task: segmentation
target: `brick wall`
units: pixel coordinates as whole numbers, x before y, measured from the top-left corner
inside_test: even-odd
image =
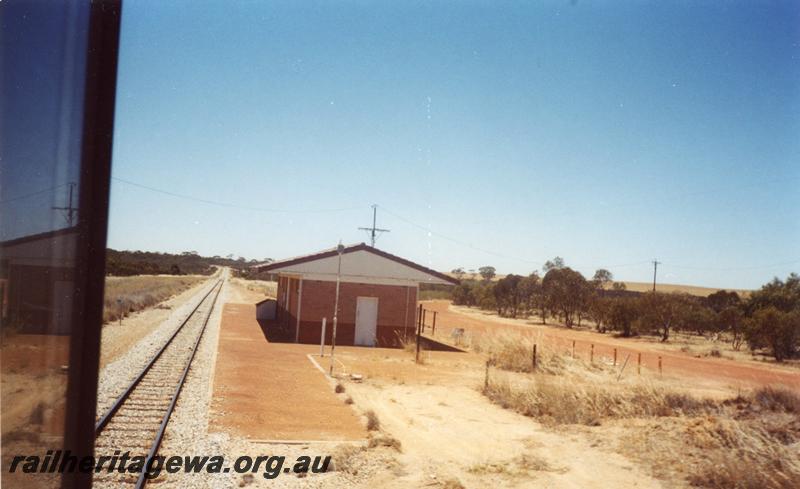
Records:
[[[378,297],[378,313],[376,333],[378,346],[395,346],[399,344],[398,336],[413,337],[416,321],[416,287],[347,283],[340,283],[340,311],[337,329],[337,345],[352,345],[354,341],[357,297]],[[332,325],[336,286],[335,282],[308,280],[304,280],[302,286],[301,322],[299,338],[300,343],[319,343],[320,339],[322,318],[327,316],[326,344],[330,343],[332,336]],[[278,304],[281,310],[281,296],[283,287],[288,287],[290,292],[289,309],[280,312],[292,329],[296,325],[297,303],[291,299],[297,290],[296,280],[286,280],[285,278],[279,281]]]

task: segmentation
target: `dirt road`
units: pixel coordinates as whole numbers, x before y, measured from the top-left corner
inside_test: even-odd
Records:
[[[694,384],[712,388],[721,386],[733,390],[771,385],[800,390],[800,373],[766,364],[762,366],[749,362],[712,358],[698,358],[679,352],[665,351],[656,344],[650,345],[640,342],[634,344],[628,340],[588,331],[570,330],[562,327],[538,325],[526,320],[501,318],[478,310],[458,311],[447,301],[424,301],[424,309],[437,312],[437,338],[447,338],[453,328],[464,328],[465,332],[473,334],[488,332],[510,331],[533,336],[540,342],[553,348],[560,348],[571,352],[574,340],[576,355],[588,358],[593,344],[595,360],[611,359],[616,348],[619,364],[629,355],[629,372],[634,371],[640,353],[642,360],[642,366],[650,375],[657,374],[659,357],[661,357],[664,377],[689,380]]]
[[[402,443],[403,451],[397,458],[406,469],[401,475],[387,473],[371,481],[372,485],[391,488],[436,486],[444,481],[456,479],[466,487],[536,487],[559,488],[618,487],[661,488],[661,482],[648,476],[623,456],[593,447],[584,437],[563,435],[546,430],[530,419],[491,404],[472,385],[396,385],[373,381],[367,384],[349,384],[348,389],[360,407],[376,410],[384,428]]]

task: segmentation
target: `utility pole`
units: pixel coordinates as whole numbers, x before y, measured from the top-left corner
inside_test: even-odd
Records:
[[[334,363],[334,352],[336,343],[336,339],[339,305],[339,298],[341,274],[341,263],[344,247],[340,241],[337,247],[338,257],[337,278],[336,282],[335,303],[333,318],[333,324],[331,348],[329,376],[333,377]]]
[[[653,286],[653,291],[655,294],[656,290],[656,282],[657,266],[662,263],[656,260],[653,260],[654,269]]]
[[[74,188],[76,184],[73,182],[69,182],[69,190],[67,203],[65,207],[52,207],[53,210],[58,210],[63,211],[66,220],[69,227],[71,227],[76,224],[78,208],[73,206],[73,198]]]
[[[360,227],[357,229],[370,232],[371,240],[371,246],[375,248],[375,242],[377,237],[377,233],[390,232],[390,229],[382,229],[376,227],[376,220],[377,204],[372,204],[373,214],[373,223],[371,228],[364,227]]]

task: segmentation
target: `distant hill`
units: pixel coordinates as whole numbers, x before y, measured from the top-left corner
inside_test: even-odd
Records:
[[[668,293],[677,292],[697,296],[706,297],[720,290],[734,291],[741,297],[746,297],[753,291],[741,289],[724,289],[708,287],[672,284],[666,284],[656,283],[656,291]],[[652,291],[652,282],[624,282],[626,286],[627,290],[638,292],[647,292]]]
[[[152,275],[166,274],[173,275],[195,274],[206,275],[212,274],[215,266],[226,266],[236,269],[243,270],[259,261],[253,260],[248,261],[244,258],[233,259],[218,256],[210,257],[204,257],[192,251],[175,254],[154,252],[132,251],[121,251],[107,248],[106,273],[113,276]]]
[[[705,297],[720,290],[725,290],[737,292],[742,297],[746,297],[753,291],[741,289],[726,289],[686,285],[657,283],[657,291],[667,293],[678,292],[696,296]],[[634,292],[648,292],[652,290],[652,282],[624,282],[627,290]],[[482,280],[481,276],[476,273],[466,273],[461,276],[461,280]],[[505,275],[496,275],[491,281],[498,281],[505,277]],[[457,278],[453,272],[445,274]]]

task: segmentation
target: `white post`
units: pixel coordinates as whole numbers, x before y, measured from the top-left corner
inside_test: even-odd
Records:
[[[341,266],[342,253],[345,247],[340,242],[337,248],[338,254],[338,262],[337,275],[335,299],[335,304],[333,320],[332,340],[331,349],[331,360],[330,364],[329,375],[332,377],[334,365],[334,352],[336,341],[336,337],[338,317],[339,295],[340,288]]]
[[[320,357],[324,357],[324,346],[325,342],[326,324],[326,317],[324,317],[322,321],[321,337],[320,342]]]

